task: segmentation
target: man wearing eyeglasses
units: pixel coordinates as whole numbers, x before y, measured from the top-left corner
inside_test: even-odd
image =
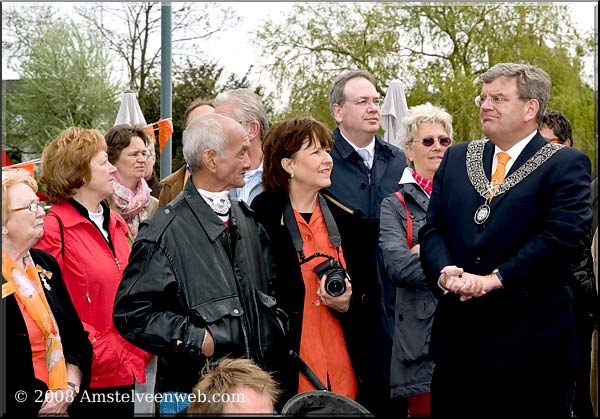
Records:
[[[243,187],[232,190],[232,195],[240,200],[246,202],[249,206],[255,197],[264,190],[262,186],[263,159],[262,146],[262,142],[269,128],[269,122],[267,113],[261,98],[249,89],[235,89],[218,94],[213,102],[215,107],[215,113],[227,116],[239,122],[247,132],[250,142],[249,154],[250,158],[250,168],[245,175],[245,183]]]
[[[500,63],[483,73],[481,93],[476,99],[485,139],[461,143],[448,149],[436,174],[425,226],[419,232],[421,262],[432,289],[440,298],[435,315],[431,338],[430,354],[436,363],[431,384],[431,411],[433,417],[570,417],[570,397],[577,356],[572,292],[573,270],[586,243],[585,237],[591,218],[590,160],[580,150],[547,141],[538,131],[548,99],[551,83],[547,73],[533,65]]]
[[[358,377],[358,401],[374,413],[384,415],[388,413],[396,418],[401,408],[391,406],[390,399],[389,374],[393,328],[393,315],[395,293],[389,280],[379,275],[385,271],[378,245],[380,207],[383,199],[398,189],[398,182],[406,165],[406,158],[403,152],[393,145],[383,142],[377,134],[381,120],[380,99],[373,74],[360,70],[340,74],[332,84],[330,92],[330,108],[337,125],[334,131],[334,146],[331,153],[334,162],[330,186],[324,195],[329,199],[342,239],[342,244],[353,283],[353,301],[345,320],[351,323],[355,334],[346,337],[349,350],[359,354],[353,359],[359,359],[361,365],[353,365]]]

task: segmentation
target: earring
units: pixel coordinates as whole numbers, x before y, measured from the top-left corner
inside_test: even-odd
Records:
[[[291,173],[290,175],[290,179],[293,179],[294,177],[294,173]]]
[[[8,233],[8,231],[6,227],[3,227],[2,230],[2,235],[7,235]]]

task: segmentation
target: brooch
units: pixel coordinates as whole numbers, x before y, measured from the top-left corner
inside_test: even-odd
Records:
[[[51,288],[47,281],[51,279],[53,274],[53,273],[44,269],[38,265],[36,263],[36,267],[38,274],[38,275],[45,288],[50,292]]]

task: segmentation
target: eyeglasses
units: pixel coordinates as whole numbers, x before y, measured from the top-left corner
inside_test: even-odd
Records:
[[[32,201],[26,206],[18,208],[12,208],[11,210],[17,212],[15,211],[19,211],[27,209],[31,212],[36,214],[39,208],[44,209],[45,205],[45,201]]]
[[[366,107],[371,104],[375,107],[380,107],[382,102],[380,98],[374,98],[370,99],[364,98],[359,98],[361,99],[349,101],[352,103],[357,106],[362,107]]]
[[[421,143],[421,144],[426,147],[432,147],[436,139],[432,137],[426,137],[421,140],[415,140],[410,142],[412,143],[417,142]],[[452,144],[452,140],[451,138],[446,136],[442,136],[442,137],[437,138],[437,140],[441,146],[446,147],[450,146]]]
[[[479,95],[474,98],[474,102],[477,107],[481,107],[488,99],[493,106],[497,106],[501,105],[506,102],[513,100],[500,95],[489,95],[491,96],[483,95]],[[523,100],[521,98],[517,98],[515,99],[519,99]]]

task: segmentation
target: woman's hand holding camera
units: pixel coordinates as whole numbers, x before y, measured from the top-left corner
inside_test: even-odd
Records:
[[[317,292],[317,294],[321,301],[325,306],[341,313],[345,312],[349,309],[351,294],[352,296],[352,286],[350,282],[346,276],[345,281],[346,289],[344,293],[336,297],[332,297],[332,296],[328,294],[325,288],[325,282],[327,278],[326,274],[321,277],[320,282],[320,286]]]

